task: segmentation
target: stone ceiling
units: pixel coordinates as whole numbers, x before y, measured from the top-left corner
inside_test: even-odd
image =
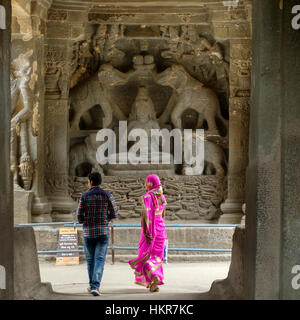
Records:
[[[233,38],[250,38],[251,4],[253,0],[235,0],[231,1],[213,0],[170,1],[172,0],[157,1],[149,0],[141,1],[133,0],[135,1],[87,0],[53,0],[51,6],[48,11],[48,21],[52,21],[53,26],[56,30],[58,21],[63,21],[72,25],[79,25],[81,21],[90,24],[114,24],[150,26],[151,25],[172,25],[190,24],[208,26],[210,25],[214,30],[214,37],[219,40]],[[229,4],[232,4],[234,10],[230,10]],[[78,27],[80,29],[85,28],[87,25]],[[49,24],[47,28],[52,28]],[[49,34],[50,38],[53,37]]]
[[[151,0],[139,1],[135,0],[131,1],[120,0],[116,1],[102,0],[84,0],[86,1],[78,0],[53,0],[51,8],[54,9],[77,11],[85,11],[89,13],[101,13],[106,14],[117,13],[121,14],[130,13],[143,13],[154,14],[161,13],[161,15],[178,13],[185,14],[189,14],[193,16],[212,10],[221,12],[222,11],[228,11],[230,4],[236,9],[244,9],[246,5],[252,2],[252,0],[235,0],[231,1],[215,0],[203,0],[181,1],[163,0],[165,1],[155,1]]]

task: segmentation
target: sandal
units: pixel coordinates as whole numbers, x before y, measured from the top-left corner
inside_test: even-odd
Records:
[[[151,283],[150,288],[150,292],[159,292],[159,287],[157,285],[158,282],[159,284],[160,280],[158,277],[159,276],[154,276],[154,277]]]

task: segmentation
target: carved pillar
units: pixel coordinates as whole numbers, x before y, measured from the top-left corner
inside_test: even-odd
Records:
[[[11,24],[11,0],[3,0],[1,3],[1,10],[5,12],[5,18],[1,21],[0,32],[0,76],[1,80],[0,85],[0,116],[1,120],[0,133],[0,143],[1,147],[0,158],[0,238],[1,245],[0,254],[0,300],[14,299],[14,240],[13,217],[13,198],[12,175],[10,169],[10,122],[11,118],[10,101],[10,73],[9,66],[10,62]]]
[[[248,146],[249,124],[250,100],[251,74],[251,44],[249,40],[232,40],[230,46],[230,83],[229,116],[229,157],[228,180],[228,195],[226,201],[220,206],[223,214],[220,218],[219,223],[240,223],[243,216],[242,206],[245,201],[245,181],[246,169],[248,161]]]
[[[52,204],[52,219],[55,221],[70,221],[74,219],[73,213],[75,212],[77,205],[72,199],[69,194],[68,188],[69,170],[69,107],[68,94],[69,60],[69,49],[62,46],[52,47],[46,46],[47,54],[45,82],[46,87],[45,114],[46,121],[45,126],[45,166],[46,192],[48,197]]]
[[[33,110],[37,112],[33,114],[33,132],[37,137],[37,154],[36,173],[37,173],[35,189],[35,195],[33,200],[32,213],[32,221],[50,221],[51,219],[50,215],[52,208],[51,203],[45,194],[45,169],[43,163],[45,162],[44,145],[44,133],[43,128],[45,124],[45,105],[44,101],[45,97],[45,90],[44,81],[40,81],[39,86],[39,98],[40,96],[39,105]],[[44,48],[45,36],[45,25],[47,17],[47,13],[51,3],[51,1],[43,0],[45,1],[37,1],[33,4],[32,21],[34,28],[34,36],[36,43],[36,48],[38,63],[38,74],[40,79],[44,78],[43,62],[45,58]]]
[[[44,50],[45,24],[47,16],[47,12],[51,4],[51,0],[42,0],[38,1],[31,1],[26,7],[22,2],[12,1],[12,55],[14,59],[21,53],[29,50],[33,51],[31,62],[32,73],[28,85],[28,89],[32,95],[32,98],[26,102],[30,104],[31,115],[26,123],[22,123],[21,130],[21,134],[24,138],[21,141],[21,145],[16,147],[21,150],[20,169],[20,174],[24,183],[24,190],[19,188],[15,185],[15,217],[19,215],[19,219],[16,219],[15,223],[38,222],[45,222],[50,221],[51,204],[45,195],[44,176],[44,152],[43,148],[44,140],[43,130],[44,120],[44,91],[43,70]],[[25,205],[21,199],[24,193],[33,194],[30,198],[26,211],[28,211],[28,218],[22,215],[20,220],[20,212]]]

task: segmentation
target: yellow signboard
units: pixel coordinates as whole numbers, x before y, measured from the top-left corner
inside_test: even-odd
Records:
[[[78,233],[77,228],[73,228],[67,227],[69,228],[60,228],[59,235],[59,239],[58,250],[65,250],[63,251],[72,250],[78,250]],[[79,264],[79,252],[60,252],[62,253],[57,253],[56,260],[56,265],[74,265]]]

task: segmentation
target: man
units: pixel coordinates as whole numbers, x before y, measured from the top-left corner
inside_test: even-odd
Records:
[[[102,181],[101,175],[95,172],[88,175],[88,184],[89,190],[82,195],[80,199],[77,211],[78,222],[83,224],[84,238],[84,249],[86,257],[89,279],[89,286],[88,291],[95,296],[101,295],[100,289],[100,285],[103,273],[109,239],[109,228],[108,224],[110,220],[116,218],[118,213],[114,198],[110,193],[104,190],[99,187]]]

